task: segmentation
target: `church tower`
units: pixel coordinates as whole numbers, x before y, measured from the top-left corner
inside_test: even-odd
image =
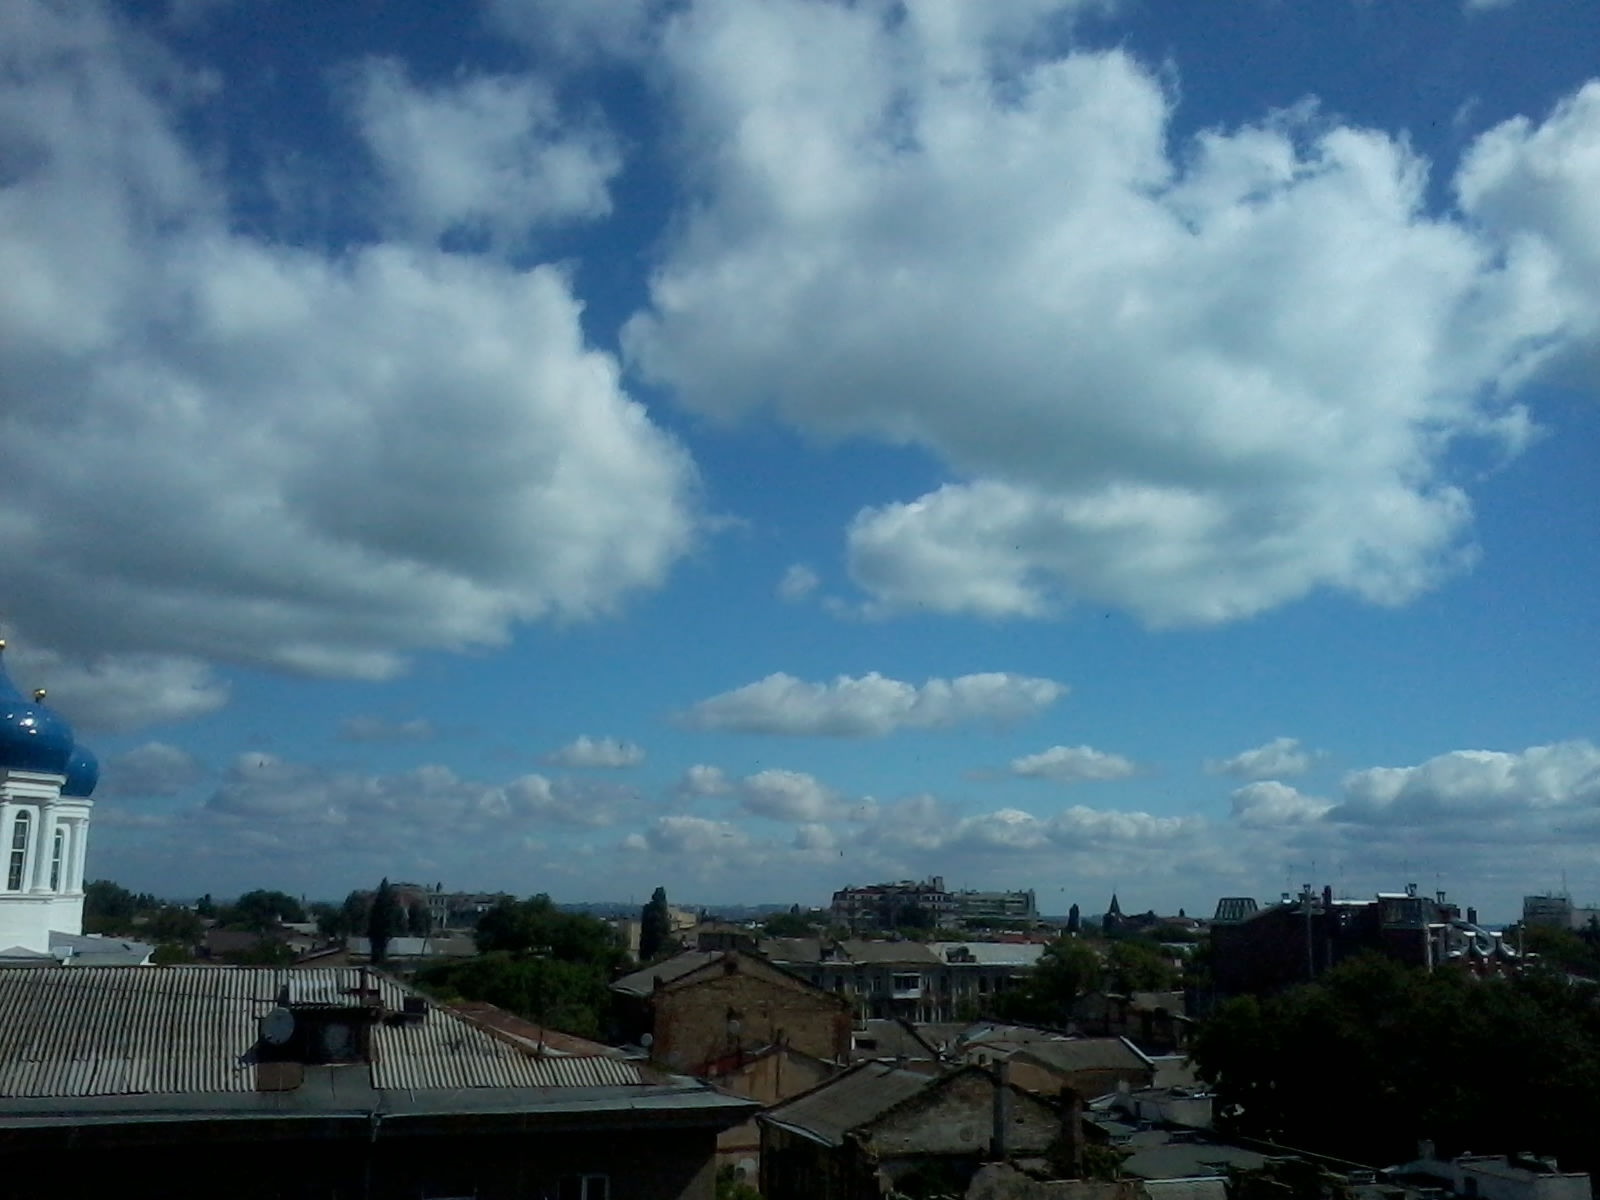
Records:
[[[98,762],[88,749],[76,743],[68,722],[44,704],[44,691],[35,691],[30,702],[12,683],[4,663],[4,642],[0,639],[0,953],[16,948],[48,955],[52,933],[82,934],[84,866],[92,802],[89,798],[98,780]]]

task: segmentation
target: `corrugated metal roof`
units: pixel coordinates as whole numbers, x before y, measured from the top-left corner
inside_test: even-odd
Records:
[[[939,1077],[900,1069],[884,1063],[867,1062],[844,1073],[833,1080],[767,1112],[761,1119],[803,1132],[829,1145],[840,1146],[846,1133],[864,1124],[933,1083]]]
[[[344,1006],[361,1004],[362,971],[349,968],[282,970],[251,968],[73,968],[0,969],[0,1096],[37,1098],[158,1093],[248,1092],[256,1089],[255,1068],[247,1056],[259,1037],[258,1019],[287,993],[293,1003]],[[535,1059],[443,1009],[431,1006],[423,1022],[379,1023],[373,1032],[371,1082],[378,1089],[637,1086],[643,1080],[633,1065],[600,1056]],[[386,1009],[397,1011],[411,992],[386,977],[365,975]]]

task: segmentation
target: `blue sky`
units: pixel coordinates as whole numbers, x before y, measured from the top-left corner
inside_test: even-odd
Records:
[[[482,0],[472,3],[185,0],[69,4],[18,0],[0,12],[0,429],[0,604],[18,684],[45,687],[105,760],[90,872],[175,896],[269,886],[333,897],[382,875],[583,900],[642,898],[659,883],[682,902],[823,902],[837,885],[939,873],[958,886],[1037,888],[1043,907],[1209,909],[1219,894],[1270,896],[1308,880],[1357,894],[1416,880],[1509,919],[1521,894],[1561,885],[1600,898],[1599,618],[1600,10],[1587,1],[867,0]]]

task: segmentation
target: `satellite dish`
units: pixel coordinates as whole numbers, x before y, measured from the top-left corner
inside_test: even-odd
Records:
[[[293,1034],[295,1025],[293,1013],[286,1007],[275,1007],[262,1016],[259,1025],[261,1035],[264,1040],[275,1045],[285,1044]]]
[[[651,1033],[647,1032],[642,1035],[640,1042],[641,1046],[648,1050],[653,1045],[654,1039]]]

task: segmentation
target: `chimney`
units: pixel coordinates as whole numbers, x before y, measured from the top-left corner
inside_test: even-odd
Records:
[[[1474,925],[1478,924],[1477,912],[1475,906],[1468,906],[1466,913],[1466,919],[1469,924]]]
[[[1000,1060],[994,1073],[991,1151],[992,1161],[1005,1162],[1010,1157],[1009,1128],[1011,1112],[1010,1066],[1008,1060]]]

